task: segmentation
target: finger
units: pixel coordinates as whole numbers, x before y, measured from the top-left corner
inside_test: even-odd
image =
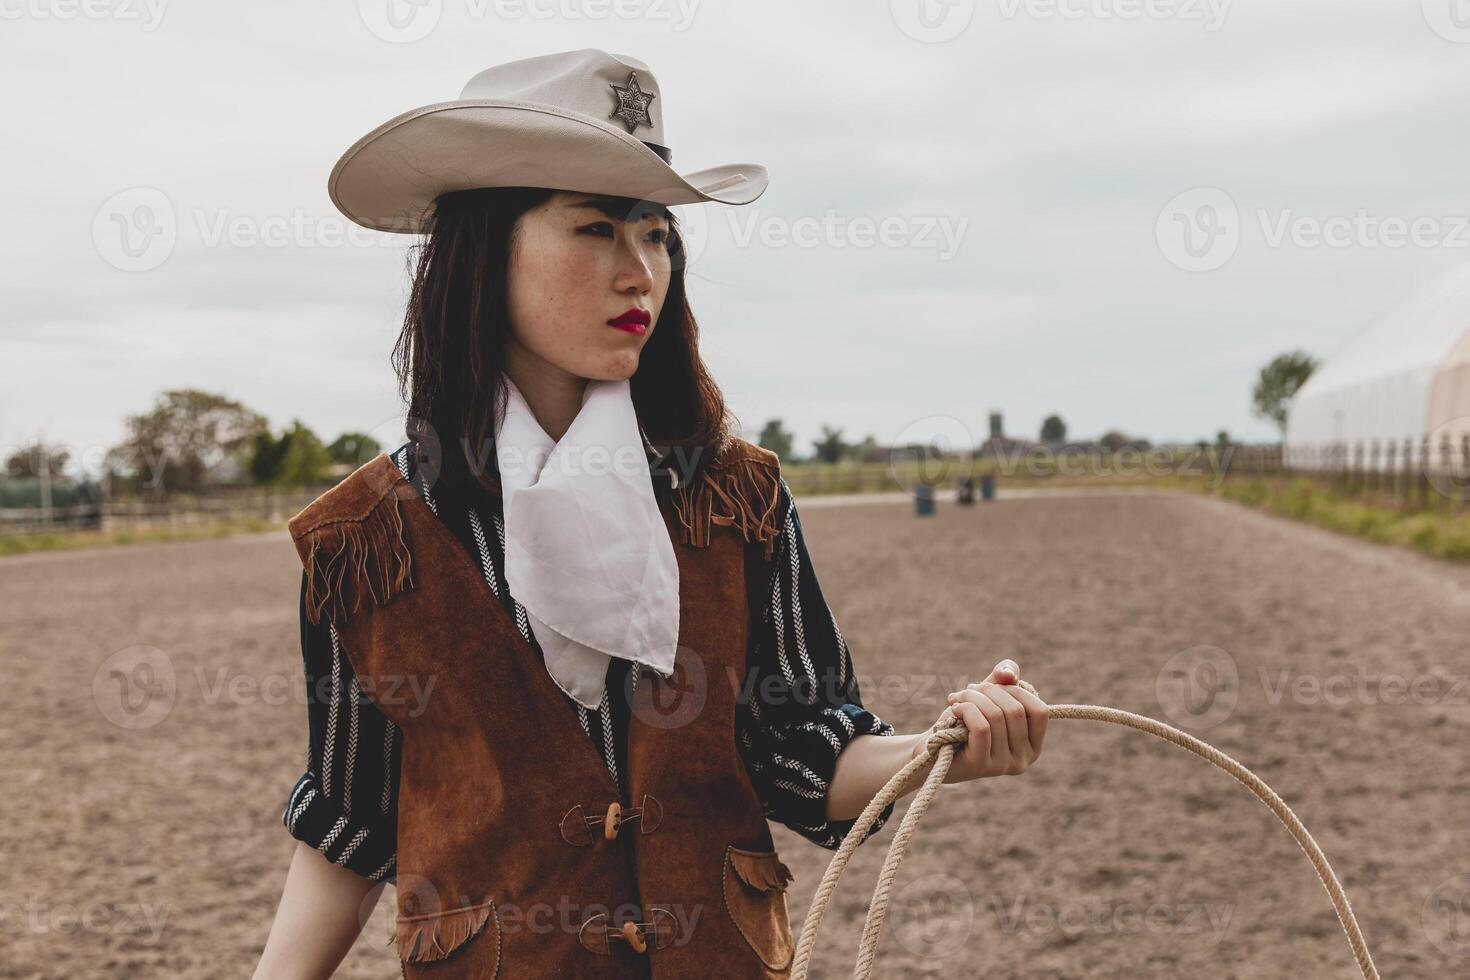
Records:
[[[955,704],[952,709],[965,723],[968,731],[967,740],[963,748],[966,754],[967,763],[978,769],[988,768],[993,735],[989,721],[976,705],[967,701]]]
[[[1015,683],[1019,678],[1019,665],[1013,660],[1008,658],[1001,661],[994,667],[989,676],[988,680],[995,683]]]
[[[1024,679],[1019,679],[1010,687],[1023,689],[1040,698],[1039,691],[1028,681]],[[984,683],[998,683],[993,680],[988,682],[973,682],[967,686],[971,689],[979,690]]]
[[[1010,684],[1027,683],[1020,679],[1019,667],[1014,660],[1006,659],[998,663],[992,670],[987,678],[983,681],[972,682],[967,685],[968,688],[978,690],[982,683]]]
[[[1004,713],[985,691],[967,690],[961,693],[961,699],[957,704],[969,703],[975,705],[985,718],[991,729],[988,756],[992,763],[1002,771],[1009,765],[1010,758],[1009,735]]]
[[[1012,749],[1012,763],[1020,763],[1023,767],[1030,761],[1028,751],[1031,747],[1026,706],[1013,696],[1014,689],[1000,686],[993,686],[984,692],[991,698],[1002,711],[1007,730],[1008,744]]]
[[[1034,758],[1040,756],[1049,718],[1049,706],[1033,690],[1025,687],[1010,688],[1009,693],[1026,707],[1028,722],[1028,730]]]

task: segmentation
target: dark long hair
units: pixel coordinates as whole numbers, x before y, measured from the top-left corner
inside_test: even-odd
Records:
[[[404,322],[392,356],[401,394],[408,403],[407,437],[431,453],[456,447],[464,454],[471,474],[490,492],[500,492],[493,451],[494,420],[502,415],[509,394],[503,376],[510,325],[506,301],[506,278],[516,222],[523,214],[550,198],[554,189],[510,186],[448,192],[437,199],[431,229],[409,252],[415,267]],[[636,415],[656,448],[688,458],[711,457],[729,440],[732,426],[722,394],[699,355],[697,322],[687,300],[684,277],[685,253],[674,214],[661,207],[629,198],[609,197],[631,216],[651,209],[668,219],[672,272],[664,304],[630,383]]]

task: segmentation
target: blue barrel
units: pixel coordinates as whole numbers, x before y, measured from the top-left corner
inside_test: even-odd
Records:
[[[981,475],[981,493],[982,499],[988,501],[994,499],[995,487],[994,475],[989,473]]]
[[[931,515],[935,512],[933,493],[933,488],[928,485],[921,485],[916,488],[916,515],[921,516]]]

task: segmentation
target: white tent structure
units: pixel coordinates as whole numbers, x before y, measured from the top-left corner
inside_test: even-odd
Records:
[[[1437,465],[1447,450],[1458,460],[1464,439],[1470,435],[1470,265],[1462,265],[1374,321],[1316,371],[1294,396],[1287,422],[1286,455],[1289,466],[1300,469],[1351,466],[1382,469],[1422,459],[1427,444],[1430,461]]]

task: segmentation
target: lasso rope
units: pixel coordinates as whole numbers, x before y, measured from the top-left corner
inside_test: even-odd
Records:
[[[889,780],[863,811],[830,862],[803,923],[790,980],[805,980],[818,928],[839,877],[867,831],[913,773],[938,756],[933,767],[903,817],[883,862],[863,930],[854,980],[866,980],[871,971],[894,879],[915,829],[947,774],[957,747],[969,739],[966,723],[957,717],[948,725],[937,729],[927,741],[925,754],[910,761]],[[1364,980],[1377,980],[1379,976],[1343,888],[1318,844],[1288,805],[1255,774],[1227,754],[1186,733],[1154,719],[1114,708],[1092,705],[1064,704],[1048,706],[1048,719],[1078,719],[1111,723],[1144,731],[1202,757],[1244,784],[1282,821],[1308,857],[1331,898]],[[1028,681],[1020,684],[1035,693]]]

